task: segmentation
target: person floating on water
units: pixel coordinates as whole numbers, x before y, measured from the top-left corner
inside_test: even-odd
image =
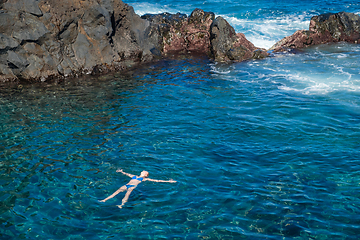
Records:
[[[117,205],[120,209],[126,203],[131,193],[137,186],[139,184],[143,181],[162,182],[166,182],[173,183],[177,182],[171,179],[169,180],[157,180],[148,178],[149,174],[147,171],[142,171],[139,177],[135,175],[124,172],[122,169],[119,169],[115,172],[119,172],[132,178],[131,179],[126,185],[125,185],[121,187],[111,195],[108,197],[100,201],[101,202],[105,202],[110,199],[114,197],[121,192],[127,191],[123,199],[122,200],[122,205]]]

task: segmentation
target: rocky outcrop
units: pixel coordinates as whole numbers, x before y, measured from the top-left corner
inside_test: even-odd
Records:
[[[226,20],[221,17],[215,18],[214,13],[204,11],[196,8],[189,17],[184,14],[172,14],[166,13],[153,15],[148,14],[141,17],[136,14],[131,6],[125,4],[120,0],[11,0],[0,0],[0,81],[16,80],[43,81],[52,78],[64,77],[87,73],[97,73],[125,68],[139,62],[147,62],[172,52],[198,52],[206,54],[217,61],[240,61],[267,57],[268,53],[263,49],[259,49],[246,39],[243,33],[236,33]],[[356,43],[360,42],[360,16],[351,13],[322,14],[311,19],[309,30],[298,31],[293,35],[283,39],[272,47],[275,52],[296,48],[301,48],[316,44],[344,41]]]
[[[147,14],[141,17],[151,22],[152,26],[152,33],[149,35],[153,38],[156,36],[154,44],[158,43],[161,47],[161,51],[165,54],[172,51],[187,51],[208,53],[210,48],[210,27],[215,17],[214,13],[210,12],[205,12],[200,9],[195,9],[189,17],[184,14],[171,14],[167,13],[159,14]]]
[[[99,71],[119,69],[133,63],[150,60],[155,56],[152,52],[156,47],[149,41],[145,31],[150,23],[135,14],[133,8],[119,0],[63,0],[59,1],[51,0],[1,0],[0,8],[0,81],[23,79],[30,81],[45,80],[54,77],[68,76]]]
[[[334,14],[324,14],[317,16],[312,17],[310,23],[309,30],[300,30],[296,32],[292,35],[284,38],[274,45],[270,50],[272,50],[275,52],[286,51],[289,49],[297,49],[319,44],[344,41],[352,43],[360,43],[360,16],[352,13],[341,12]]]
[[[175,51],[198,52],[204,53],[218,61],[239,61],[267,56],[266,52],[255,47],[247,40],[243,34],[236,34],[233,28],[221,17],[215,18],[213,13],[195,9],[189,17],[184,14],[168,14],[146,15],[142,17],[136,15],[132,7],[119,0],[25,0],[0,0],[0,81],[15,80],[42,81],[52,78],[64,77],[87,73],[96,73],[125,68],[139,62],[149,61]]]
[[[155,39],[161,47],[161,51],[165,54],[172,51],[181,51],[200,52],[205,53],[217,61],[241,61],[254,58],[262,58],[269,55],[264,49],[259,49],[246,39],[244,34],[238,33],[237,35],[234,29],[224,18],[220,17],[215,18],[215,14],[211,12],[205,12],[200,9],[195,9],[189,17],[184,14],[172,14],[166,13],[153,15],[149,14],[142,16],[143,19],[149,20],[154,27],[153,31],[158,33],[153,35],[159,36]]]
[[[210,27],[210,43],[211,56],[217,61],[230,61],[228,60],[237,61],[243,61],[243,60],[263,58],[269,55],[264,49],[260,49],[256,47],[250,42],[246,39],[244,34],[240,33],[236,34],[234,29],[226,20],[221,17],[217,17],[213,22]]]

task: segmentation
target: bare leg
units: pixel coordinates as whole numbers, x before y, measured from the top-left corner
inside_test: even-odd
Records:
[[[132,187],[128,189],[127,192],[122,200],[122,204],[120,205],[116,205],[120,208],[122,208],[122,206],[127,202],[129,197],[131,193],[131,192],[136,188]]]
[[[99,201],[102,202],[104,202],[112,198],[117,195],[117,194],[126,190],[128,188],[125,186],[123,186],[121,187],[111,195],[103,200]]]

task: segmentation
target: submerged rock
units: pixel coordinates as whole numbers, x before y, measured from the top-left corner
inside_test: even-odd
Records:
[[[285,51],[289,49],[304,48],[313,45],[335,42],[339,42],[344,41],[352,43],[360,43],[360,16],[352,13],[341,12],[334,14],[324,14],[317,16],[312,17],[310,23],[309,30],[302,30],[296,31],[293,35],[286,37],[275,44],[270,50],[274,50],[274,52]]]

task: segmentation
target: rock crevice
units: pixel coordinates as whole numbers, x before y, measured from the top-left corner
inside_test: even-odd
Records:
[[[57,78],[124,69],[137,63],[151,61],[173,52],[199,52],[207,55],[216,61],[241,61],[266,57],[270,54],[264,49],[257,48],[247,40],[244,34],[235,32],[234,28],[222,17],[215,17],[214,13],[196,9],[189,16],[179,13],[148,14],[141,17],[134,13],[134,9],[120,0],[15,0],[0,0],[0,81],[23,80],[30,81],[43,81],[53,78]],[[284,38],[271,48],[276,52],[296,48],[301,48],[316,44],[343,41],[358,43],[360,36],[360,20],[358,15],[347,13],[317,15],[311,19],[309,30],[296,31],[292,36]]]

